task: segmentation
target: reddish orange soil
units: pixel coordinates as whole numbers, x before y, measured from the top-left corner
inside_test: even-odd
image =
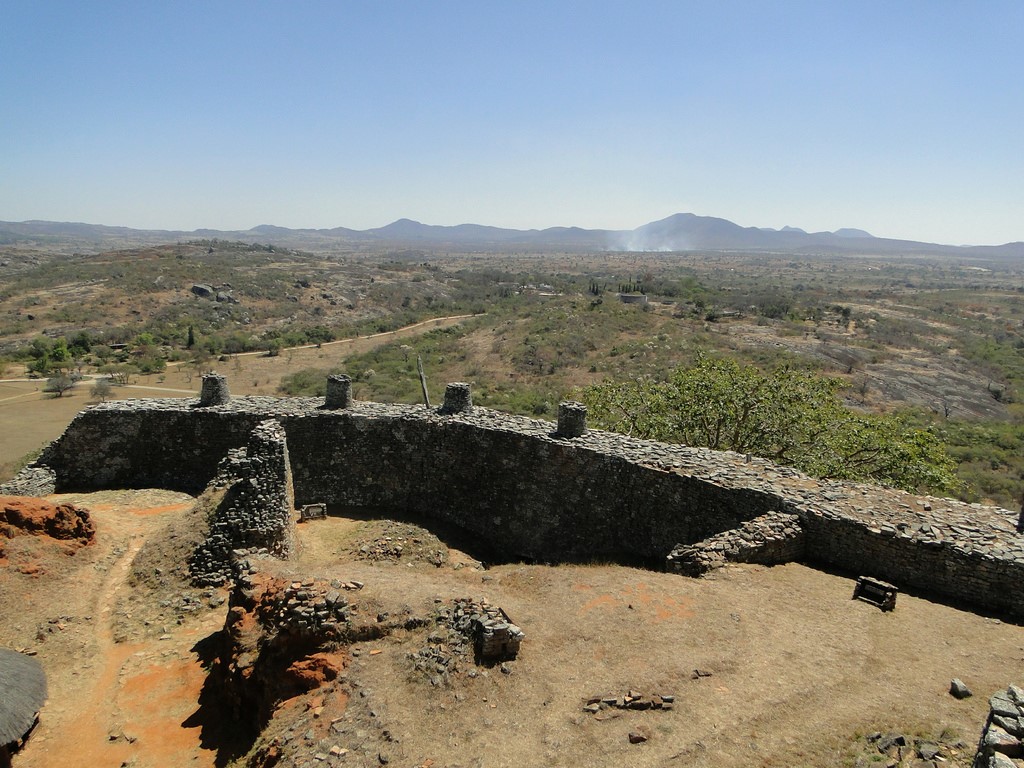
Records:
[[[198,701],[207,675],[194,649],[197,642],[221,628],[224,614],[210,610],[191,623],[168,626],[164,634],[132,637],[126,642],[115,642],[113,630],[114,616],[125,610],[121,602],[127,591],[132,562],[147,539],[192,504],[180,494],[158,493],[152,504],[145,495],[124,493],[102,503],[88,503],[96,528],[96,540],[86,561],[83,554],[62,565],[44,553],[40,558],[43,574],[33,581],[34,589],[53,593],[47,601],[70,617],[54,626],[59,631],[32,645],[47,671],[50,698],[40,714],[40,722],[24,749],[13,758],[16,768],[48,768],[59,765],[116,766],[129,765],[133,768],[160,768],[184,765],[213,768],[218,752],[202,745]],[[32,500],[51,507],[70,506]],[[6,638],[9,643],[18,645],[19,638]]]
[[[75,541],[82,546],[92,541],[95,534],[94,526],[87,511],[66,503],[52,503],[33,497],[11,496],[0,496],[0,535],[10,538],[21,535],[45,536],[56,540]]]
[[[663,590],[653,589],[647,584],[643,582],[625,587],[615,593],[598,593],[581,606],[578,613],[585,614],[597,609],[618,610],[623,608],[637,612],[637,619],[645,622],[656,623],[674,619],[689,619],[695,615],[691,601],[667,594]],[[572,591],[587,594],[594,592],[594,587],[585,583],[572,584]]]

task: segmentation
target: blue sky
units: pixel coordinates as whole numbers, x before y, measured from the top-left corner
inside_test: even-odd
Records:
[[[168,229],[241,228],[267,223],[296,227],[376,227],[403,216],[435,224],[477,223],[523,228],[565,225],[629,229],[680,211],[722,217],[747,226],[860,227],[882,236],[952,243],[998,243],[1024,239],[1024,5],[1020,2],[659,2],[233,2],[75,2],[6,0],[0,25],[0,220],[51,219]]]

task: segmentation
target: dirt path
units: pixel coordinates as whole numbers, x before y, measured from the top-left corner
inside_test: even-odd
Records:
[[[280,352],[294,352],[300,350],[320,349],[340,345],[356,345],[360,342],[368,340],[392,338],[399,338],[411,335],[415,335],[427,328],[447,327],[468,318],[478,316],[473,314],[460,315],[432,318],[402,327],[395,330],[336,340],[319,344],[313,344],[284,348]],[[261,350],[252,352],[240,353],[235,357],[267,356],[266,352]],[[171,365],[183,365],[182,361],[168,364]]]
[[[219,629],[224,617],[214,612],[197,625],[169,627],[158,639],[115,638],[114,621],[126,592],[133,561],[147,540],[169,522],[170,518],[187,510],[192,502],[180,494],[150,493],[148,499],[137,494],[106,494],[113,501],[92,505],[92,514],[97,526],[97,562],[79,569],[73,594],[69,590],[60,610],[73,615],[61,628],[61,647],[48,647],[48,638],[37,649],[49,679],[49,698],[33,736],[14,762],[19,767],[64,765],[72,755],[76,764],[103,766],[131,765],[135,768],[186,765],[202,767],[215,765],[216,752],[202,747],[199,726],[185,727],[195,710],[206,674],[192,649],[198,640]],[[88,505],[91,497],[68,496],[54,497]]]

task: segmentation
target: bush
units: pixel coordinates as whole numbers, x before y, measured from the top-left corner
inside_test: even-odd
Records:
[[[635,436],[761,456],[820,477],[848,480],[867,480],[911,491],[951,492],[959,487],[954,463],[935,434],[898,415],[868,415],[845,408],[836,395],[844,382],[783,366],[767,373],[731,360],[716,360],[700,356],[693,366],[677,368],[666,382],[646,379],[589,386],[580,393],[597,423]]]
[[[62,397],[65,393],[75,387],[77,382],[67,375],[60,375],[48,379],[44,388],[44,392],[53,394],[57,397]]]

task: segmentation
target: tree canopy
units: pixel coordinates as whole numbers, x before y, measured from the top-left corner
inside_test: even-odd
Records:
[[[640,379],[624,382],[607,382],[582,389],[580,395],[596,425],[638,437],[758,455],[819,477],[874,482],[914,492],[923,491],[951,493],[959,487],[954,464],[935,432],[913,425],[902,415],[861,413],[844,406],[837,393],[846,385],[842,380],[784,367],[768,372],[735,361],[700,357],[694,365],[677,367],[667,380]]]

